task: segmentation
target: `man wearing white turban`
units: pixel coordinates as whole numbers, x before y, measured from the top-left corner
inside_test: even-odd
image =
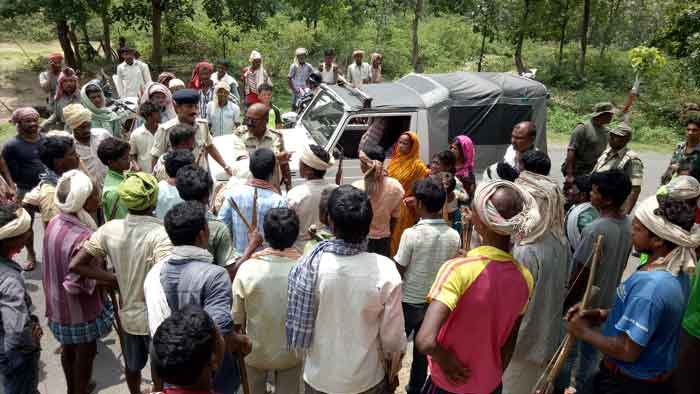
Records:
[[[637,206],[633,223],[633,242],[636,250],[650,254],[649,262],[618,287],[612,309],[581,310],[578,306],[571,308],[566,315],[566,328],[568,332],[598,349],[604,356],[593,382],[595,393],[618,393],[625,394],[640,393],[657,394],[673,392],[670,378],[676,366],[681,324],[688,296],[689,274],[694,271],[696,259],[695,249],[700,246],[700,231],[694,227],[695,205],[683,200],[674,199],[663,192],[647,199]],[[602,332],[591,326],[604,323]]]
[[[46,313],[49,328],[56,339],[62,346],[62,365],[67,381],[67,386],[70,392],[88,392],[96,350],[96,341],[110,333],[113,319],[112,305],[103,301],[102,293],[96,289],[96,280],[82,278],[69,270],[71,257],[75,255],[83,244],[98,227],[88,211],[94,213],[99,206],[100,198],[99,191],[88,176],[79,170],[71,170],[62,174],[57,183],[54,201],[60,212],[48,223],[43,246],[43,284],[45,296]]]
[[[472,205],[471,220],[481,239],[481,246],[470,251],[467,256],[451,260],[443,264],[427,297],[429,304],[424,321],[415,339],[418,350],[428,355],[431,373],[422,392],[479,393],[492,393],[500,389],[502,372],[506,369],[514,348],[521,319],[527,308],[533,285],[533,279],[528,270],[514,259],[509,252],[512,238],[519,239],[540,219],[534,199],[511,182],[505,181],[482,182],[476,189]]]
[[[5,394],[38,392],[40,345],[42,333],[38,318],[31,314],[32,304],[22,274],[22,267],[12,258],[21,251],[27,240],[31,239],[31,219],[29,213],[14,203],[0,203],[0,314],[2,318],[2,328],[0,332],[0,373],[4,381]]]
[[[243,81],[244,99],[245,108],[260,101],[258,97],[258,89],[261,85],[266,84],[272,86],[272,82],[268,74],[263,65],[261,53],[256,50],[253,50],[250,55],[249,60],[251,64],[250,66],[245,68],[242,77]]]
[[[287,196],[288,204],[296,213],[300,220],[299,233],[295,246],[299,251],[303,251],[304,246],[307,241],[311,239],[308,230],[313,225],[319,228],[324,227],[319,217],[319,203],[324,190],[337,188],[336,184],[325,179],[326,171],[334,165],[334,161],[331,155],[319,145],[310,145],[305,148],[299,161],[299,174],[307,181],[289,190]]]
[[[541,218],[526,236],[513,246],[513,256],[531,272],[534,282],[534,289],[529,308],[523,319],[518,336],[519,340],[508,368],[504,373],[503,382],[504,392],[511,394],[529,394],[560,343],[563,336],[561,325],[553,323],[559,321],[567,291],[567,284],[571,269],[571,252],[563,230],[564,198],[562,191],[554,180],[548,176],[551,168],[550,158],[543,152],[531,150],[524,153],[520,160],[520,172],[515,184],[526,192],[532,195],[536,202]]]
[[[72,131],[74,140],[76,141],[75,147],[76,153],[86,168],[90,177],[101,187],[108,169],[99,159],[97,153],[98,148],[101,142],[111,137],[111,133],[105,129],[92,127],[92,122],[93,113],[81,104],[71,104],[62,109],[67,127]]]

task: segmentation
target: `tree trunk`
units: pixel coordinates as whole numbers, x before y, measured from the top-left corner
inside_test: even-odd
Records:
[[[481,72],[482,70],[482,64],[485,50],[486,40],[486,32],[485,28],[482,28],[482,40],[480,49],[478,65],[478,70],[476,71]]]
[[[151,61],[153,67],[156,72],[160,72],[162,67],[161,33],[161,19],[162,15],[161,10],[161,0],[152,0],[152,31],[153,35],[152,40],[152,48]]]
[[[558,69],[560,70],[562,66],[563,57],[563,53],[566,39],[566,32],[568,25],[569,17],[568,13],[569,5],[569,0],[564,0],[563,6],[561,12],[562,17],[561,22],[559,49],[558,58]]]
[[[524,0],[523,6],[524,6],[523,14],[522,18],[520,22],[520,28],[518,32],[516,37],[514,59],[515,64],[518,74],[523,74],[526,70],[522,60],[522,48],[524,41],[526,31],[526,27],[528,23],[527,19],[529,15],[530,9],[530,0]]]
[[[617,21],[617,17],[619,9],[621,4],[621,0],[617,0],[611,4],[610,11],[608,14],[608,19],[600,49],[599,56],[601,59],[604,55],[605,51],[612,41],[612,36],[614,33],[615,21]]]
[[[76,67],[75,69],[78,73],[83,67],[82,56],[81,58],[79,43],[77,36],[75,32],[75,26],[71,26],[68,31],[68,36],[72,45],[75,56],[76,62]]]
[[[56,22],[56,27],[58,39],[63,52],[66,63],[68,66],[74,69],[78,69],[79,67],[69,36],[69,27],[67,21],[64,20]]]
[[[101,17],[103,34],[102,35],[103,47],[105,59],[111,63],[115,61],[114,57],[112,56],[111,37],[111,16],[109,15],[110,7],[110,0],[103,0],[103,7]]]
[[[583,79],[585,74],[585,63],[586,53],[588,41],[588,31],[590,20],[590,16],[591,0],[584,0],[584,6],[581,26],[580,39],[580,54],[578,72],[579,79]]]
[[[414,18],[412,26],[412,64],[415,72],[420,72],[419,62],[418,31],[419,20],[421,16],[422,12],[423,4],[423,0],[415,0],[415,11]]]

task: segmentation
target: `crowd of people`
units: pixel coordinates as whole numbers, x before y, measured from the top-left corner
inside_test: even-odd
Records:
[[[474,164],[478,150],[468,136],[460,135],[427,163],[421,161],[419,136],[410,131],[402,132],[389,152],[365,137],[358,152],[364,178],[349,185],[325,175],[338,162],[321,145],[307,145],[300,156],[298,174],[304,181],[291,188],[288,152],[278,131],[279,113],[271,103],[272,82],[256,50],[238,81],[228,73],[228,62],[196,64],[189,85],[165,71],[153,82],[148,67],[126,48],[116,74],[118,95],[139,99],[137,128],[124,127],[125,120],[106,106],[104,87],[98,80],[81,85],[75,71],[63,67],[61,54],[51,54],[40,82],[52,113],[42,124],[35,108],[20,107],[11,115],[18,132],[2,149],[0,193],[0,366],[6,394],[36,394],[43,327],[47,327],[58,343],[67,394],[88,394],[96,388],[92,376],[98,341],[115,329],[123,356],[125,378],[130,394],[142,393],[142,372],[150,360],[153,383],[148,392],[179,393],[237,393],[242,383],[250,393],[314,393],[376,394],[394,392],[409,338],[414,342],[407,394],[532,393],[567,334],[576,340],[556,379],[555,393],[693,393],[700,384],[700,283],[694,270],[700,245],[700,111],[687,115],[687,139],[677,146],[657,193],[639,202],[644,170],[641,157],[627,147],[633,131],[625,118],[616,128],[608,128],[617,111],[611,103],[597,104],[591,117],[573,130],[562,170],[564,185],[551,178],[551,159],[534,145],[538,130],[529,120],[514,125],[506,155],[477,176]],[[354,86],[381,81],[381,54],[372,54],[372,65],[363,62],[364,51],[357,50],[345,75],[329,49],[317,70],[306,62],[306,50],[299,48],[289,69],[288,84],[297,106],[316,71],[324,83],[344,82]],[[216,186],[209,171],[209,156],[231,176],[235,173],[223,158],[248,161],[249,176]],[[22,273],[41,267],[46,316],[36,315]],[[595,296],[590,304],[581,308],[579,292],[591,273]],[[232,150],[220,153],[211,138],[234,133]],[[43,230],[41,258],[34,252],[34,221],[38,214]],[[621,278],[632,253],[640,254],[641,266],[623,282]],[[601,266],[590,270],[596,249]],[[26,262],[15,258],[25,248]]]

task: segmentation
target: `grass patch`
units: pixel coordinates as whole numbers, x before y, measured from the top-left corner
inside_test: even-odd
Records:
[[[16,131],[16,129],[14,125],[9,123],[3,122],[1,123],[0,124],[0,144],[4,144],[4,143],[15,135]]]

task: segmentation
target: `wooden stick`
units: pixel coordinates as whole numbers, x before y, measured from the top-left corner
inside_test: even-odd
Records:
[[[468,211],[464,208],[461,209],[462,229],[462,233],[463,247],[465,256],[469,252],[470,248],[472,235],[473,225],[470,219],[467,219],[467,215],[465,213]]]
[[[118,298],[116,294],[115,290],[109,290],[108,295],[113,305],[114,313],[113,326],[117,334],[118,339],[121,352],[124,357],[124,361],[125,367],[128,367],[127,363],[127,359],[123,342],[123,330],[119,314],[120,306],[118,302]]]
[[[241,385],[243,389],[243,393],[246,394],[251,394],[249,385],[248,381],[247,372],[245,366],[244,357],[242,353],[238,353],[237,361],[238,363],[240,374],[241,381]]]
[[[532,390],[532,394],[551,394],[554,390],[554,384],[576,340],[571,334],[567,334],[554,357],[550,361],[545,370],[536,383]],[[586,310],[591,300],[593,283],[596,277],[597,269],[599,265],[602,248],[603,235],[599,234],[596,239],[588,281],[580,307],[580,311]]]

